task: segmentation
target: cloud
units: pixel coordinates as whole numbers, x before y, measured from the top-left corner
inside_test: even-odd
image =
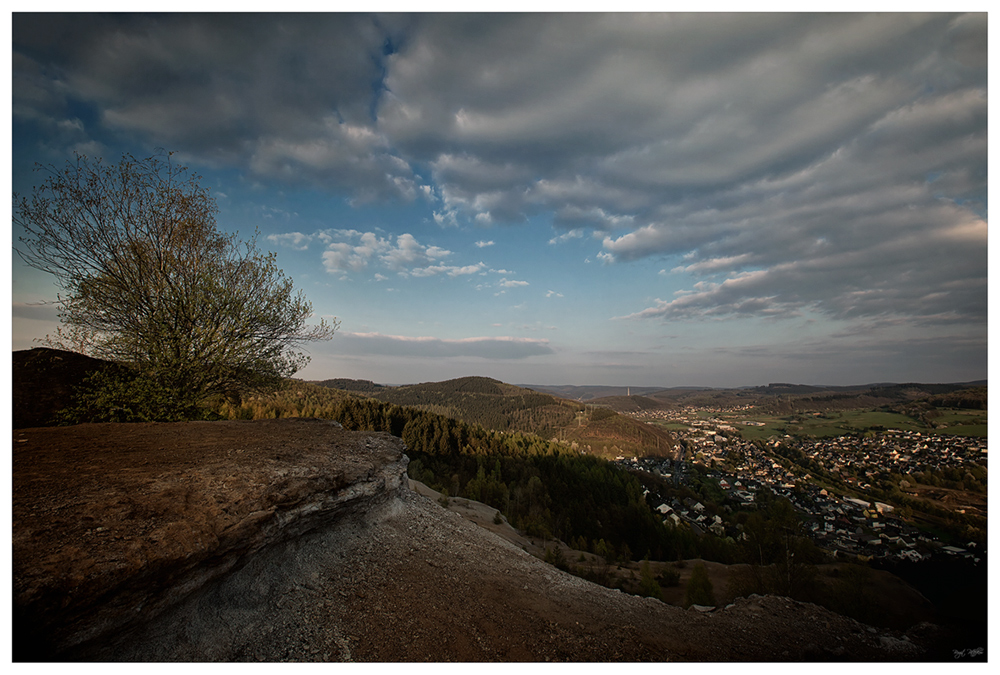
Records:
[[[493,215],[502,210],[519,217],[540,206],[571,216],[595,218],[657,205],[653,191],[742,180],[752,173],[766,173],[802,156],[807,162],[834,148],[836,139],[857,131],[913,93],[913,86],[895,74],[927,51],[926,39],[937,38],[945,21],[909,16],[894,18],[854,15],[836,17],[672,16],[490,17],[489,31],[468,17],[449,17],[424,24],[392,61],[386,84],[393,93],[380,110],[382,128],[414,155],[437,163],[436,179],[445,186],[454,206],[474,211],[476,199],[490,197]],[[462,147],[464,152],[433,153],[441,147]],[[586,33],[586,42],[567,38]],[[571,194],[574,184],[590,187]]]
[[[431,337],[414,337],[390,335],[375,333],[355,333],[345,332],[338,334],[337,352],[352,355],[376,355],[431,358],[475,357],[483,359],[514,360],[554,353],[547,340],[510,337],[475,337],[459,339],[447,339]]]
[[[573,229],[550,239],[548,243],[552,245],[563,243],[570,240],[580,238],[584,236],[584,231],[578,228],[577,229]]]
[[[408,154],[436,164],[435,178],[452,213],[516,221],[546,209],[560,226],[575,228],[549,241],[561,244],[586,229],[607,232],[597,258],[607,264],[626,264],[646,258],[687,257],[677,273],[717,277],[718,286],[636,312],[635,316],[795,316],[810,307],[832,317],[892,313],[942,316],[936,297],[959,303],[964,320],[985,319],[985,300],[980,283],[985,277],[986,116],[985,15],[846,15],[505,17],[484,32],[471,30],[468,16],[428,23],[395,58],[387,80],[394,95],[380,111],[383,127]],[[949,234],[978,232],[964,246]],[[588,34],[588,41],[560,40],[570,34]]]
[[[479,248],[483,248],[492,246],[496,243],[492,240],[486,241],[481,240],[474,243]]]
[[[303,235],[296,233],[273,235],[268,239],[279,243],[318,239],[328,242],[321,258],[327,271],[334,274],[361,271],[373,265],[402,276],[420,278],[437,276],[458,277],[484,273],[488,267],[482,262],[463,265],[451,265],[439,264],[442,259],[452,256],[452,252],[439,247],[421,244],[412,234],[404,233],[392,239],[374,233],[340,229],[319,232],[314,235]],[[379,281],[385,280],[389,277],[376,271],[374,278]]]
[[[397,236],[395,246],[385,246],[384,251],[381,255],[381,261],[392,270],[398,271],[422,265],[427,265],[433,261],[449,256],[451,252],[435,246],[422,246],[409,232]]]
[[[47,321],[59,321],[58,313],[60,305],[54,302],[34,303],[15,302],[12,303],[12,315],[14,318]]]
[[[410,271],[411,276],[422,277],[435,276],[440,274],[444,274],[450,277],[464,276],[481,273],[486,266],[481,262],[473,265],[457,266],[431,266],[420,268],[415,268]]]
[[[633,317],[684,319],[731,316],[795,317],[809,310],[830,318],[908,316],[917,321],[983,322],[986,318],[987,128],[987,14],[614,14],[230,15],[15,15],[13,21],[13,118],[18,128],[33,128],[57,147],[93,148],[106,134],[171,148],[210,166],[233,167],[253,177],[349,195],[351,202],[433,200],[432,219],[443,226],[527,224],[538,214],[565,232],[548,240],[554,245],[596,233],[602,249],[587,256],[613,266],[656,260],[686,292],[627,314]],[[450,252],[407,239],[383,239],[369,232],[370,238],[332,236],[322,257],[328,270],[341,273],[375,267],[415,276],[462,275],[477,266],[453,262]],[[290,233],[274,244],[305,246]]]
[[[507,278],[503,278],[497,282],[497,286],[503,288],[512,288],[528,286],[529,282],[521,280],[508,280]]]
[[[780,177],[771,177],[741,186],[733,195],[717,193],[708,201],[672,213],[669,220],[649,224],[621,236],[604,238],[603,248],[621,261],[683,254],[684,265],[674,267],[672,272],[723,278],[717,288],[654,306],[632,316],[690,316],[701,312],[715,314],[738,313],[753,306],[749,300],[768,296],[790,311],[810,306],[830,316],[898,314],[920,316],[941,315],[942,304],[954,303],[963,322],[985,319],[986,240],[987,226],[975,203],[943,197],[937,182],[945,179],[963,195],[976,192],[974,172],[943,169],[951,164],[967,167],[985,166],[985,138],[977,120],[985,120],[985,101],[976,91],[963,91],[891,111],[858,137],[822,160]],[[755,270],[760,286],[769,286],[766,295],[733,295],[737,288],[750,288],[742,273]],[[927,138],[921,151],[914,148],[911,138]],[[923,127],[929,123],[937,134]]]
[[[554,223],[561,226],[585,225],[598,230],[604,230],[619,229],[630,226],[636,221],[633,215],[617,215],[606,212],[603,208],[593,206],[585,208],[577,205],[570,204],[560,208],[555,212]]]
[[[15,97],[23,117],[42,111],[65,113],[71,99],[97,108],[104,128],[141,138],[153,146],[168,147],[204,163],[235,165],[264,177],[350,190],[358,201],[389,197],[412,200],[418,189],[408,164],[393,153],[371,118],[371,109],[382,92],[384,45],[397,36],[392,17],[380,19],[370,15],[323,15],[273,14],[266,19],[249,14],[23,15],[17,17]]]
[[[272,234],[268,234],[267,240],[277,245],[299,250],[307,250],[310,243],[316,238],[312,235],[309,235],[298,232],[290,232],[292,233]]]
[[[746,315],[775,318],[797,316],[806,309],[837,319],[904,317],[911,326],[929,322],[978,323],[986,314],[987,259],[986,252],[986,222],[970,217],[963,226],[944,230],[919,228],[919,216],[913,216],[894,240],[874,242],[868,248],[837,250],[820,244],[814,254],[798,260],[779,261],[759,269],[732,272],[743,261],[731,261],[725,266],[717,258],[687,266],[682,271],[725,272],[720,282],[703,281],[669,301],[658,299],[655,305],[621,318],[660,318],[664,320]],[[956,272],[948,261],[963,259],[963,268]]]
[[[348,231],[334,231],[337,236],[353,239],[359,239],[361,243],[353,244],[342,241],[329,243],[327,249],[322,256],[323,263],[328,272],[335,273],[350,271],[357,272],[365,268],[373,257],[387,253],[391,253],[392,246],[389,241],[371,232],[362,233],[352,230]],[[404,252],[399,257],[406,257]]]

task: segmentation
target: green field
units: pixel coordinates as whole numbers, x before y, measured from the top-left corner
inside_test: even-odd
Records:
[[[978,437],[984,438],[988,437],[988,429],[986,424],[981,424],[977,425],[965,425],[948,427],[941,429],[932,430],[933,434]]]
[[[744,439],[755,440],[786,435],[802,435],[814,437],[831,437],[874,430],[878,431],[890,429],[936,434],[985,437],[987,433],[986,411],[946,410],[932,420],[938,426],[947,425],[942,428],[932,429],[919,421],[903,414],[879,411],[849,411],[826,413],[820,416],[810,414],[779,416],[753,415],[719,415],[719,419],[725,419],[738,429]],[[766,423],[763,427],[742,425],[743,421],[757,421]]]

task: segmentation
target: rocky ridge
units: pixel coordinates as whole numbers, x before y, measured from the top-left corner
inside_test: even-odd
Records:
[[[692,611],[607,589],[562,572],[408,488],[403,443],[388,435],[346,431],[319,419],[15,429],[14,433],[13,486],[14,660],[419,661],[637,661],[914,660],[923,658],[934,628],[921,625],[906,635],[877,630],[818,607],[782,598],[753,596],[711,612]]]

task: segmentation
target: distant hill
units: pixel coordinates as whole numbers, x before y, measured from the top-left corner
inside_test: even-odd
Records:
[[[523,384],[517,386],[555,395],[567,399],[590,402],[595,399],[611,397],[623,397],[631,395],[648,395],[662,390],[662,387],[638,387],[591,385],[584,386],[566,385],[535,385]]]
[[[650,410],[661,409],[665,407],[663,402],[655,399],[644,396],[632,395],[634,396],[611,396],[592,399],[589,403],[592,405],[598,405],[607,407],[618,412],[639,412],[645,410]],[[671,404],[666,407],[674,407]]]
[[[929,407],[987,409],[987,384],[985,380],[965,383],[884,383],[842,386],[807,385],[788,383],[771,383],[764,386],[716,389],[697,387],[662,388],[585,386],[560,386],[552,387],[531,385],[537,391],[563,392],[564,396],[624,413],[631,413],[654,409],[667,410],[685,406],[720,408],[748,406],[764,412],[779,414],[806,410],[823,411],[875,408],[901,409],[918,405]]]
[[[446,381],[363,390],[356,387],[349,390],[391,404],[417,408],[499,431],[518,430],[540,431],[564,426],[574,419],[583,406],[575,402],[565,401],[549,395],[511,385],[487,377],[465,377]]]
[[[361,380],[342,378],[338,378],[319,381],[315,381],[312,383],[325,387],[344,391],[357,392],[370,392],[378,390],[384,387],[384,385],[377,384],[369,380]]]
[[[572,448],[602,455],[649,455],[672,450],[675,440],[670,432],[621,415],[607,408],[596,409],[590,405],[484,377],[464,377],[451,380],[352,392],[387,403],[420,409],[497,431],[531,433],[548,440],[558,440]],[[646,399],[644,405],[655,407],[657,402]]]

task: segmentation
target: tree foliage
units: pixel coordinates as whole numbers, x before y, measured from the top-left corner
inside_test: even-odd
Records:
[[[794,508],[785,498],[764,500],[761,505],[765,511],[752,513],[743,525],[743,534],[740,539],[741,558],[745,565],[735,571],[731,580],[734,592],[739,595],[762,594],[773,594],[803,600],[811,599],[815,580],[815,563],[819,562],[821,554],[803,532],[799,518]]]
[[[255,237],[246,242],[218,230],[215,220],[216,204],[198,177],[163,154],[141,160],[128,155],[115,165],[78,156],[61,170],[54,167],[38,167],[46,177],[29,198],[15,196],[14,223],[24,229],[18,254],[29,265],[54,275],[61,290],[58,301],[62,326],[48,344],[131,366],[137,373],[168,392],[182,409],[215,394],[230,396],[274,387],[309,361],[297,348],[309,341],[330,339],[337,322],[307,326],[311,305],[276,265],[275,255],[259,252]]]

